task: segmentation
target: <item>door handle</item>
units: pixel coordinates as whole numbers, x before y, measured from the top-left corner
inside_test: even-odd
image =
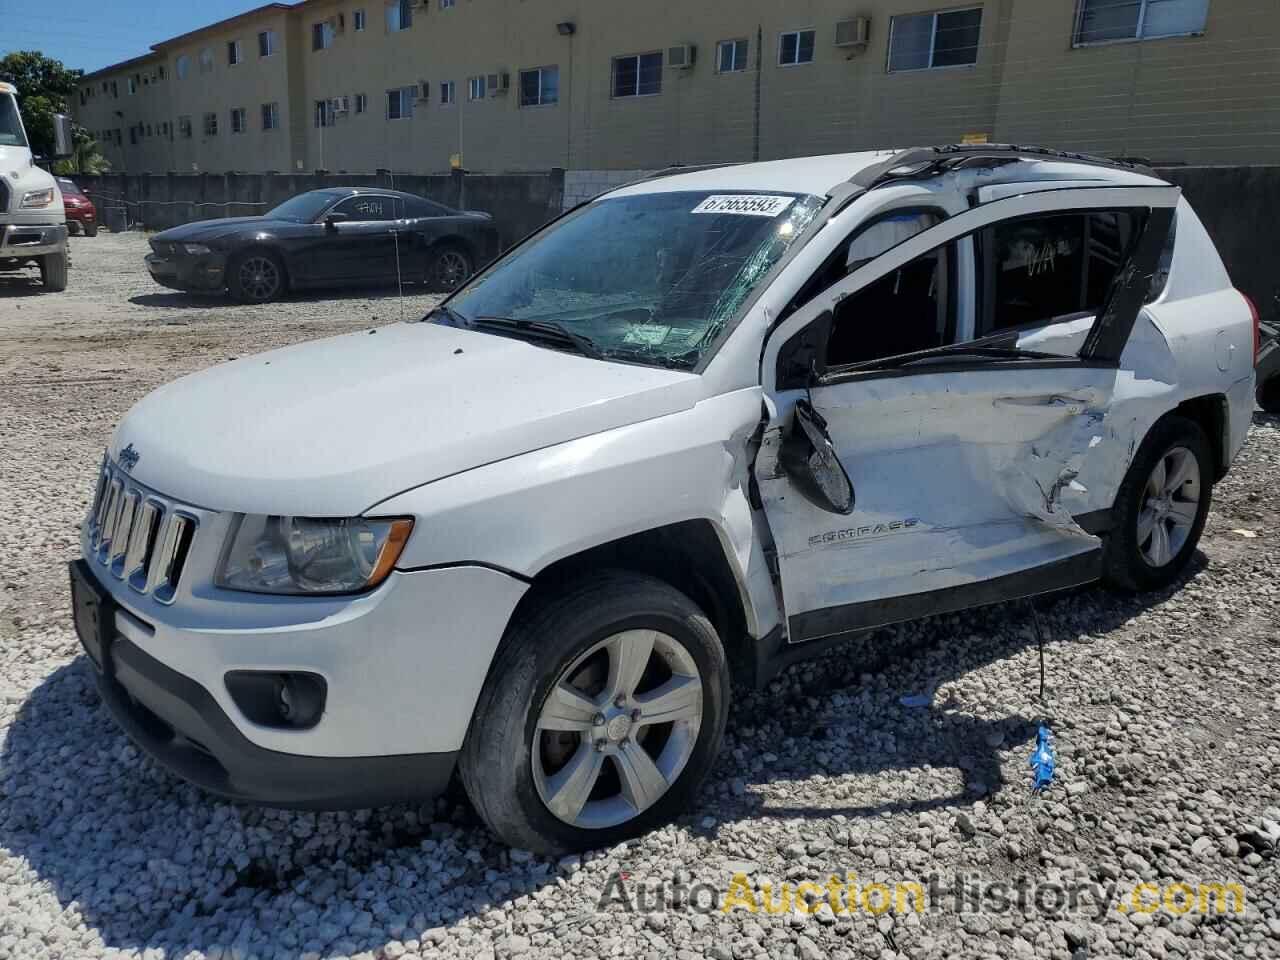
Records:
[[[1078,415],[1096,399],[1092,395],[1080,398],[1057,394],[1048,394],[1037,396],[1001,397],[995,400],[994,405],[998,407],[1048,407],[1070,415]]]

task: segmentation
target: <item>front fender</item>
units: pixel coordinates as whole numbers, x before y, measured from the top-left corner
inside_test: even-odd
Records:
[[[761,417],[761,392],[758,386],[710,398],[685,411],[596,434],[496,462],[424,485],[372,506],[366,513],[415,516],[415,530],[397,566],[407,570],[480,562],[531,579],[554,563],[614,540],[684,521],[705,519],[714,526],[742,595],[749,633],[758,637],[779,623],[779,610],[748,495],[750,468],[748,442]]]

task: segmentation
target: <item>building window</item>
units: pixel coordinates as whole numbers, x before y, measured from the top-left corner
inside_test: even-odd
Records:
[[[234,134],[244,133],[247,127],[246,116],[246,112],[244,108],[234,108],[230,110],[231,132]]]
[[[241,62],[241,55],[240,42],[237,40],[227,42],[227,59],[228,65],[236,65]]]
[[[206,47],[201,50],[199,56],[199,67],[200,73],[208,73],[213,71],[214,65],[213,54],[211,48]]]
[[[314,101],[314,127],[319,128],[330,127],[334,125],[334,114],[332,101],[328,99],[323,99]]]
[[[716,67],[717,71],[722,73],[741,72],[747,70],[747,64],[749,44],[745,39],[721,40],[717,46],[717,58]]]
[[[279,111],[277,102],[265,103],[261,105],[261,121],[263,130],[273,130],[279,128]]]
[[[409,29],[412,25],[412,0],[398,0],[386,7],[386,15],[388,30],[392,32],[396,32]]]
[[[129,129],[130,145],[137,145],[138,141],[138,133],[136,127],[131,126]]]
[[[558,66],[549,66],[520,71],[520,106],[532,106],[558,104]]]
[[[454,7],[456,3],[456,0],[439,0],[439,8],[443,10],[444,9],[449,9]]]
[[[440,103],[443,105],[449,105],[455,103],[455,85],[453,80],[440,82]]]
[[[190,57],[184,54],[177,57],[175,62],[176,72],[179,79],[184,79],[188,76],[190,64]]]
[[[127,79],[127,92],[130,96],[136,94],[137,90],[137,78],[132,76]]]
[[[485,98],[486,92],[486,80],[484,76],[477,76],[468,78],[468,98],[472,101],[481,100]]]
[[[258,45],[260,57],[267,57],[277,53],[277,38],[274,30],[266,30],[258,33]]]
[[[1207,18],[1209,0],[1079,0],[1073,42],[1078,45],[1126,40],[1136,40],[1197,34],[1203,32]]]
[[[111,91],[113,98],[118,98],[118,81],[112,79],[111,84]]]
[[[387,120],[411,119],[413,115],[413,107],[416,89],[413,85],[387,91]]]
[[[796,65],[813,62],[814,57],[816,30],[802,30],[781,33],[779,37],[779,48],[778,63],[783,66]]]
[[[663,57],[661,52],[615,57],[612,62],[612,97],[618,98],[653,95],[661,92]]]
[[[965,10],[891,17],[890,24],[888,71],[893,72],[975,64],[977,61],[982,13],[981,8]]]
[[[334,28],[332,24],[326,21],[312,24],[312,47],[313,51],[317,51],[330,48],[334,40]]]
[[[190,116],[180,116],[178,119],[178,128],[180,136],[188,139],[192,137],[192,121]]]
[[[367,94],[360,93],[355,95],[355,113],[360,114],[367,112]]]
[[[205,136],[215,136],[218,132],[218,121],[216,113],[204,113],[203,131]]]
[[[358,32],[366,29],[366,13],[364,9],[358,9],[353,12],[353,29]]]
[[[157,75],[159,80],[164,80],[166,76],[166,69],[164,65],[158,66]]]

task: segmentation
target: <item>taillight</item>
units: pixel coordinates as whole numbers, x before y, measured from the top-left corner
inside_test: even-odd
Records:
[[[1253,333],[1253,343],[1254,347],[1253,358],[1254,365],[1256,365],[1261,346],[1260,315],[1256,306],[1249,296],[1241,291],[1241,295],[1247,304],[1251,314]]]

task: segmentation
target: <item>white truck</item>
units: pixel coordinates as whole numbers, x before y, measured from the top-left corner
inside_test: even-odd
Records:
[[[0,81],[0,273],[38,265],[43,286],[49,291],[58,292],[66,289],[70,262],[67,244],[67,231],[63,198],[55,177],[40,166],[32,152],[19,109],[17,87]],[[72,155],[72,136],[69,118],[57,113],[54,117],[55,148],[54,157],[59,159]]]
[[[240,358],[162,387],[131,409],[109,443],[71,577],[75,621],[108,708],[131,736],[164,765],[214,793],[249,801],[320,807],[370,805],[439,792],[456,770],[479,813],[510,844],[546,852],[605,846],[674,817],[691,799],[717,753],[733,695],[730,674],[756,685],[858,630],[1103,580],[1121,589],[1150,590],[1176,583],[1197,547],[1215,482],[1226,473],[1252,422],[1257,319],[1180,190],[1142,167],[1030,148],[986,145],[847,154],[677,172],[625,186],[574,210],[502,256],[421,321]]]

